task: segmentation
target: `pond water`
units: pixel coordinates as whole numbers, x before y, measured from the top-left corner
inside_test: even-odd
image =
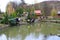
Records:
[[[44,23],[36,23],[29,25],[31,24],[18,26],[11,27],[1,30],[0,31],[0,40],[60,40],[60,37],[56,34],[59,34],[60,36],[60,24],[56,23],[51,23],[48,22]]]

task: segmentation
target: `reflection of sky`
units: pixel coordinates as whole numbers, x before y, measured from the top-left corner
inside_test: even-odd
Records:
[[[43,35],[39,35],[39,37],[37,39],[34,34],[32,34],[28,35],[25,39],[26,40],[42,40],[43,39]]]
[[[49,40],[60,40],[60,37],[56,36],[50,36],[46,39]]]
[[[21,40],[21,35],[17,35],[16,37],[9,37],[9,40]]]
[[[0,35],[0,40],[7,40],[7,38],[5,34],[1,34],[3,35]]]
[[[34,34],[32,34],[28,35],[25,39],[26,40],[43,40],[44,39],[44,35],[40,34],[37,39]],[[47,39],[44,40],[60,40],[60,37],[56,36],[48,36]]]
[[[31,34],[26,36],[25,40],[43,40],[44,39],[44,35],[42,34],[38,35],[38,37],[36,37],[36,35],[32,33]],[[56,36],[48,36],[46,40],[60,40],[60,37]],[[15,36],[17,37],[9,37],[9,40],[21,40],[22,36],[20,35]],[[0,40],[7,40],[7,38],[5,34],[1,34],[3,35],[0,35]]]

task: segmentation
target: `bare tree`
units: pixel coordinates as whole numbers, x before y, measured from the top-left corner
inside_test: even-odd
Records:
[[[23,0],[20,1],[23,3],[25,3],[25,1]]]

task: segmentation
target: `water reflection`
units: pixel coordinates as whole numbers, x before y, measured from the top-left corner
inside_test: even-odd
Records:
[[[39,36],[37,38],[34,33],[30,33],[28,36],[27,34],[24,40],[60,40],[60,37],[56,36],[57,35],[52,36],[48,35],[50,36],[47,36],[47,39],[45,36],[47,35],[39,34]],[[15,37],[8,37],[9,38],[7,39],[7,37],[5,34],[1,34],[3,35],[0,35],[0,40],[16,40],[22,40],[22,36],[20,35],[19,35]]]
[[[35,34],[32,34],[32,33],[26,37],[25,40],[43,40],[43,35],[40,34],[36,39]]]
[[[55,31],[59,29],[56,29],[60,27],[60,25],[58,26],[57,24],[51,23],[47,24],[49,23],[37,23],[35,24],[29,25],[25,25],[14,27],[10,27],[7,29],[1,30],[0,33],[0,40],[60,40],[60,38],[58,36],[54,35],[48,35],[51,33],[55,34],[59,34],[59,32]],[[49,27],[49,25],[50,25],[50,26]]]
[[[60,40],[60,37],[59,37],[55,35],[56,36],[50,36],[46,39],[49,40]]]
[[[0,35],[0,40],[7,40],[7,38],[5,34],[1,34],[3,35]]]
[[[9,37],[8,40],[22,40],[21,37],[23,36],[20,35],[18,35],[14,37]]]

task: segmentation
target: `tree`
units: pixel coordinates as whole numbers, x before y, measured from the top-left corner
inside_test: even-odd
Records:
[[[29,8],[25,10],[29,13],[31,12],[31,9]]]
[[[8,24],[8,16],[7,12],[2,16],[4,16],[3,20],[0,22],[3,23]]]
[[[23,8],[17,8],[16,12],[18,16],[21,16],[23,14],[24,10]]]
[[[57,14],[56,8],[55,10],[54,7],[51,11],[51,16],[55,17]]]
[[[33,13],[35,9],[32,5],[31,10]]]
[[[13,12],[13,13],[9,16],[14,18],[17,17],[17,13],[15,12]]]

